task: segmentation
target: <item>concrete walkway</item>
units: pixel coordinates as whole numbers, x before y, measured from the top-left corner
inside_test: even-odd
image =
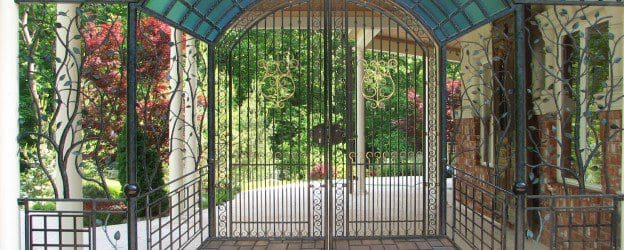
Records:
[[[220,237],[316,237],[324,235],[325,209],[325,188],[322,181],[310,181],[250,190],[238,194],[233,200],[222,205],[217,208],[218,219],[217,228]],[[423,210],[426,206],[424,182],[422,177],[408,176],[404,177],[379,177],[367,178],[365,193],[359,190],[348,194],[345,180],[336,180],[333,184],[333,218],[335,230],[334,235],[343,236],[385,236],[418,235],[422,234],[425,221]],[[447,200],[452,199],[452,192],[447,192]],[[447,186],[452,189],[452,182],[449,178]]]

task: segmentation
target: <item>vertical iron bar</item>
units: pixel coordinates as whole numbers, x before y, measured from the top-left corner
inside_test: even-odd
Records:
[[[452,203],[451,207],[452,213],[452,223],[451,230],[452,230],[450,239],[453,241],[455,240],[455,236],[457,228],[457,215],[458,211],[457,206],[458,198],[457,190],[456,187],[458,187],[460,182],[458,181],[457,177],[457,173],[456,173],[453,168],[452,181]]]
[[[515,37],[515,63],[516,87],[515,99],[516,107],[516,178],[515,191],[518,196],[516,214],[516,222],[515,249],[524,249],[524,241],[526,189],[527,188],[525,171],[526,151],[525,143],[526,119],[525,105],[526,81],[525,77],[526,69],[526,57],[525,19],[525,6],[522,4],[518,4],[514,6],[515,13],[514,17]]]
[[[353,109],[352,100],[353,102],[352,84],[354,80],[352,74],[353,70],[352,59],[353,61],[352,48],[349,42],[349,37],[348,4],[345,0],[345,23],[344,38],[346,69],[345,97],[347,105],[346,106],[346,141],[347,145],[346,163],[347,167],[346,171],[347,187],[347,191],[350,195],[353,189],[352,184],[352,174],[353,162],[350,156],[351,152],[355,152],[355,145],[351,142],[354,136],[353,115],[352,116]]]
[[[505,194],[504,197],[503,201],[504,203],[502,212],[501,217],[502,217],[501,232],[501,249],[506,249],[507,245],[506,234],[505,230],[507,226],[507,212],[509,207],[510,206],[506,205],[510,203],[508,194]]]
[[[233,113],[232,109],[233,107],[232,103],[233,93],[233,70],[231,64],[232,57],[231,52],[228,56],[226,64],[228,77],[227,78],[228,86],[227,95],[227,99],[226,97],[228,107],[227,110],[228,123],[227,132],[228,153],[226,166],[227,168],[227,177],[228,183],[227,187],[228,191],[228,201],[233,199],[232,188],[234,180],[233,175],[232,167],[233,153],[233,127]],[[233,222],[232,224],[233,213],[232,209],[233,207],[232,202],[228,202],[227,207],[227,231],[229,236],[233,236]]]
[[[350,156],[352,152],[356,152],[355,145],[352,140],[354,137],[353,100],[353,88],[354,84],[353,71],[353,60],[352,47],[349,41],[349,4],[347,0],[344,0],[344,19],[345,24],[343,30],[345,38],[344,39],[345,52],[346,70],[345,84],[346,114],[346,140],[347,145],[346,162],[346,174],[345,178],[347,183],[344,199],[346,209],[345,210],[344,224],[345,230],[343,236],[350,236],[350,224],[349,220],[351,215],[350,210],[351,208],[350,203],[353,193],[353,157]]]
[[[30,217],[30,210],[28,198],[24,198],[23,202],[24,208],[24,219],[25,227],[24,225],[25,230],[24,237],[25,240],[24,245],[26,249],[31,249],[30,245],[31,245],[30,241],[32,236],[31,222]]]
[[[622,228],[618,226],[620,221],[620,215],[619,213],[620,209],[620,205],[621,199],[618,197],[614,197],[613,200],[613,207],[612,218],[611,239],[612,249],[617,249],[620,245],[618,240],[622,240],[617,236],[620,235],[620,231],[618,231]]]
[[[136,197],[138,193],[136,168],[137,152],[136,132],[137,132],[136,123],[136,88],[137,80],[136,76],[137,62],[137,9],[137,3],[128,3],[128,17],[127,28],[128,32],[127,47],[127,134],[127,148],[128,152],[127,157],[127,184],[124,190],[128,200],[127,216],[128,224],[128,249],[133,250],[138,249],[137,234],[137,202]]]
[[[215,60],[215,48],[213,44],[208,44],[208,77],[207,81],[208,95],[208,112],[207,116],[208,134],[208,206],[208,215],[209,237],[216,237],[216,223],[217,218],[216,214],[215,195],[215,172],[216,168],[215,159],[216,154],[215,135],[216,130],[215,117],[215,87],[216,83],[215,74],[216,67]]]
[[[327,249],[333,249],[332,244],[333,212],[333,195],[332,180],[333,176],[331,162],[332,157],[331,142],[332,112],[332,40],[332,18],[331,7],[332,1],[326,0],[324,2],[324,28],[323,32],[324,44],[324,83],[326,112],[325,113],[325,124],[326,126],[324,136],[325,134],[326,149],[325,158],[326,175],[325,183],[326,183],[325,195],[326,227],[325,232],[326,236],[325,247]]]
[[[308,1],[306,11],[306,15],[307,19],[306,24],[306,50],[305,54],[307,59],[305,67],[306,67],[306,89],[308,94],[306,97],[307,110],[306,108],[306,130],[310,130],[312,128],[311,115],[313,108],[313,101],[314,96],[311,79],[314,70],[310,62],[313,61],[311,50],[312,36],[312,28],[311,1]],[[314,192],[311,187],[310,168],[312,155],[310,147],[307,147],[306,152],[306,158],[307,186],[306,184],[307,189],[308,205],[306,206],[307,212],[307,219],[312,223],[308,223],[308,236],[315,236],[313,230],[314,230],[313,223],[314,225],[313,210],[313,198]],[[307,142],[309,146],[312,142],[312,140],[308,135]]]
[[[558,213],[555,209],[555,199],[556,198],[552,197],[550,199],[549,208],[548,212],[551,213],[551,217],[552,219],[550,223],[551,223],[551,236],[550,240],[549,249],[553,249],[556,245],[557,227],[558,227],[557,222],[558,221],[557,216]]]
[[[203,174],[204,169],[203,167],[199,167],[199,179],[197,184],[198,188],[196,192],[197,192],[197,195],[194,201],[199,210],[199,212],[195,211],[195,215],[196,217],[198,212],[199,214],[199,218],[194,218],[194,222],[196,222],[196,220],[199,220],[199,226],[198,228],[201,241],[205,241],[204,234],[204,222],[202,214],[203,209],[204,211],[203,202],[203,188],[203,184],[204,172]],[[210,216],[211,210],[208,210],[208,216]],[[213,224],[209,223],[209,226]],[[207,221],[210,222],[210,220]]]
[[[97,217],[96,208],[97,207],[95,202],[93,201],[95,200],[91,200],[91,211],[89,211],[89,217],[90,231],[89,244],[93,244],[92,245],[95,250],[97,247],[97,226],[96,221]]]
[[[447,121],[446,115],[447,95],[446,83],[447,79],[447,62],[446,57],[447,53],[446,44],[440,44],[438,56],[438,76],[439,84],[438,88],[439,96],[438,117],[439,121],[439,127],[438,131],[439,137],[438,171],[439,185],[439,214],[438,235],[446,235],[446,185],[445,168],[447,161],[446,131]]]
[[[421,169],[423,170],[422,178],[423,178],[422,192],[423,196],[422,201],[422,206],[423,210],[422,217],[422,230],[421,234],[426,235],[428,223],[427,223],[429,216],[429,211],[424,212],[427,207],[428,193],[428,168],[427,153],[423,152],[423,161]],[[425,112],[422,113],[424,124],[428,124],[429,118],[430,120],[429,113],[427,111],[429,107],[428,98],[429,92],[428,94],[427,88],[430,86],[424,84],[428,82],[430,72],[429,71],[431,64],[429,59],[432,53],[427,50],[423,49],[423,97],[422,97],[425,108]],[[426,138],[429,129],[425,125],[424,127],[421,132],[422,138]],[[423,139],[422,148],[426,151],[428,143]]]

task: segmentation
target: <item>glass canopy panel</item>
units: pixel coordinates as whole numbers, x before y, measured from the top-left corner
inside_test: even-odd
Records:
[[[496,17],[511,11],[512,0],[393,0],[398,4],[413,14],[431,31],[439,42],[448,42],[489,21]],[[143,10],[184,31],[208,42],[214,42],[225,30],[233,22],[249,7],[260,0],[143,0],[141,5]]]

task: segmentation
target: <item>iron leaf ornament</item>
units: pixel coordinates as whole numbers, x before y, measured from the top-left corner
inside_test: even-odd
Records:
[[[264,99],[272,103],[274,107],[281,108],[284,106],[284,102],[292,98],[295,93],[295,83],[291,71],[291,69],[298,67],[298,61],[287,56],[284,60],[263,60],[258,63],[259,67],[264,70],[264,74],[261,79],[261,83],[260,92]]]
[[[363,88],[362,94],[365,99],[372,102],[371,106],[374,108],[384,108],[384,101],[389,100],[396,93],[396,85],[392,77],[391,68],[395,67],[398,63],[396,59],[391,59],[386,61],[382,60],[361,60],[360,62],[363,66]]]

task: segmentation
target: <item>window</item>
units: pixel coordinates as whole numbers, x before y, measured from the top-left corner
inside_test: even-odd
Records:
[[[604,22],[593,26],[577,28],[575,32],[563,36],[561,40],[562,82],[557,90],[559,92],[561,117],[558,121],[557,134],[561,146],[559,146],[559,165],[564,169],[559,171],[558,180],[567,184],[579,185],[578,179],[583,178],[587,189],[601,191],[601,180],[603,161],[603,145],[601,145],[604,127],[608,124],[601,116],[600,102],[604,96],[606,84],[609,80],[609,74],[610,56],[608,23]]]
[[[480,100],[480,114],[482,117],[480,123],[479,143],[480,145],[480,157],[481,165],[487,167],[494,168],[495,148],[495,137],[494,139],[495,123],[492,115],[492,97],[491,90],[484,88]],[[483,65],[482,71],[484,75],[483,79],[492,79],[492,73],[490,69],[491,65],[486,62]]]

